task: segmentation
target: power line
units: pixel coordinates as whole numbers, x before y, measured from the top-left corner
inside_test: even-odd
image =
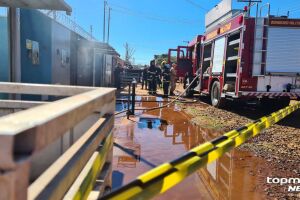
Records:
[[[203,10],[207,12],[208,10],[209,12],[209,10],[205,8],[191,0],[185,0],[185,1],[194,6]]]
[[[113,7],[112,11],[133,16],[137,16],[145,18],[151,20],[163,22],[168,23],[181,24],[194,25],[198,23],[196,22],[192,22],[176,20],[166,19],[159,18],[155,16],[140,15],[140,14],[130,12],[114,8]]]
[[[112,5],[110,2],[110,6],[111,5],[120,9],[122,10],[120,11],[124,11],[133,15],[137,15],[140,16],[154,20],[156,20],[166,22],[176,23],[193,24],[198,24],[199,22],[199,20],[194,20],[180,19],[176,19],[164,18],[160,16],[156,16],[154,15],[148,14],[144,12],[133,10],[127,7],[121,6],[113,3]]]
[[[137,16],[152,20],[168,23],[185,24],[194,25],[199,23],[198,19],[197,21],[196,21],[181,19],[175,19],[165,18],[158,16],[150,15],[143,12],[137,11],[132,10],[128,8],[114,4],[110,4],[113,9],[111,10],[117,12],[124,14],[135,16]]]
[[[296,4],[289,4],[284,6],[287,7],[288,5],[288,8],[284,8],[283,11],[288,11],[293,12],[299,10],[299,5],[300,7],[299,3],[294,3]]]
[[[300,10],[300,7],[296,8],[288,11],[290,12],[294,12]]]
[[[299,7],[300,6],[299,2],[297,3],[293,2],[295,3],[290,4],[286,4],[283,6],[288,7],[285,9],[292,9],[296,7]]]

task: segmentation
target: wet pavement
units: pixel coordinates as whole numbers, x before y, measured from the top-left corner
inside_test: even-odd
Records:
[[[117,116],[116,118],[114,135],[115,139],[113,165],[113,189],[117,188],[133,180],[138,176],[147,171],[165,162],[173,160],[195,146],[217,137],[224,133],[193,125],[190,121],[190,117],[180,110],[179,106],[175,105],[166,108],[145,112],[139,111],[138,116],[127,119],[126,116]],[[228,199],[232,200],[239,199],[265,199],[257,186],[260,181],[256,175],[258,170],[258,166],[266,164],[261,160],[244,151],[234,150],[224,156],[218,160],[201,169],[196,173],[190,176],[182,182],[162,195],[156,197],[155,199],[170,199],[174,200],[178,199],[208,199]],[[149,108],[163,105],[161,98],[149,97],[137,97],[140,101],[136,103],[136,108]],[[119,102],[117,106],[119,110],[126,107],[126,103]],[[208,106],[203,104],[199,104],[199,106]]]

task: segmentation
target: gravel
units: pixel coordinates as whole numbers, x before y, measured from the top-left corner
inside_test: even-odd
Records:
[[[268,175],[269,177],[300,178],[300,172],[300,111],[297,111],[290,116],[260,134],[246,143],[242,145],[239,149],[252,152],[255,155],[264,159],[270,168]],[[218,109],[203,103],[199,104],[192,104],[188,105],[184,104],[181,105],[182,109],[192,117],[192,120],[195,124],[209,128],[221,130],[225,132],[240,127],[261,117],[268,114],[270,114],[258,107],[252,106],[245,106],[237,105],[223,109]],[[263,184],[264,190],[267,197],[271,199],[300,199],[299,195],[282,191],[282,186],[267,184]]]

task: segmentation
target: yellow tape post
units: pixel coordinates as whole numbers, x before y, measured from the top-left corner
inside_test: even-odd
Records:
[[[219,158],[232,149],[239,146],[244,143],[249,139],[259,134],[260,132],[276,123],[295,111],[300,108],[300,103],[296,103],[295,105],[292,105],[266,116],[235,130],[226,133],[222,136],[198,146],[194,148],[179,158],[168,163],[163,164],[145,173],[132,182],[124,186],[101,198],[102,199],[123,200],[127,199],[132,200],[145,199],[149,199],[155,196],[155,195],[163,193],[182,181],[189,175],[195,172],[200,168]]]

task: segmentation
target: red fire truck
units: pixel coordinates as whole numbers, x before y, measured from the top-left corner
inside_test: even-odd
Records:
[[[263,105],[277,107],[282,107],[288,105],[291,99],[300,99],[300,19],[290,19],[286,16],[276,17],[270,15],[270,4],[263,5],[259,10],[259,4],[257,3],[257,12],[255,17],[251,17],[246,6],[243,10],[232,12],[227,19],[215,20],[211,25],[206,27],[206,31],[204,35],[199,35],[185,47],[180,46],[176,49],[169,49],[169,57],[174,50],[177,54],[178,76],[188,76],[195,77],[199,74],[199,80],[190,89],[188,93],[198,92],[203,95],[209,95],[213,106],[218,107],[222,107],[227,99],[259,100]],[[262,17],[262,11],[267,9],[267,17]],[[186,77],[186,85],[191,79]]]

